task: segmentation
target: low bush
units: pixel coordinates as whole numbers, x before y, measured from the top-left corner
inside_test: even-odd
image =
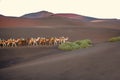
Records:
[[[74,50],[82,48],[86,48],[92,45],[92,41],[88,39],[84,39],[86,40],[78,40],[74,42],[67,42],[60,45],[59,46],[58,48],[62,50]]]
[[[62,50],[73,50],[81,48],[79,46],[79,45],[72,42],[67,42],[65,43],[64,43],[60,45],[59,46],[58,48]]]
[[[120,36],[118,37],[114,37],[109,39],[108,41],[111,42],[115,42],[120,41]]]
[[[90,46],[92,43],[92,41],[88,39],[84,39],[86,40],[79,40],[75,41],[76,44],[81,45],[83,43],[88,43]]]

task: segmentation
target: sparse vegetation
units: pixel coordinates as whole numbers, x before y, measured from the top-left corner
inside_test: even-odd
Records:
[[[74,42],[67,42],[60,45],[59,46],[58,48],[62,50],[74,50],[82,48],[86,48],[92,45],[92,41],[88,39],[84,39],[86,40],[78,40]]]
[[[113,37],[108,40],[110,42],[115,42],[120,41],[120,36],[118,37]]]
[[[78,44],[71,42],[67,42],[65,43],[64,43],[60,45],[59,46],[58,48],[62,50],[72,50],[79,49],[80,48]]]
[[[86,48],[92,45],[92,41],[88,39],[83,40],[75,41],[74,43],[78,44],[80,47],[81,48]]]

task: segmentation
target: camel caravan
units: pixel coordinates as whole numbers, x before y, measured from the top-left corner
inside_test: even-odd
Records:
[[[35,38],[26,38],[28,39],[22,38],[15,39],[11,38],[6,40],[2,39],[0,39],[0,47],[12,47],[25,46],[37,46],[42,45],[42,46],[46,45],[50,46],[53,45],[53,46],[61,44],[66,42],[66,40],[67,42],[69,38],[67,37],[60,37],[58,38],[54,37],[48,38],[42,37],[39,37]]]

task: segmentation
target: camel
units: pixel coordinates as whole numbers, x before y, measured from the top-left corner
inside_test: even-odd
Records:
[[[16,38],[17,46],[24,46],[28,45],[28,39],[21,38],[18,38],[17,40]]]
[[[38,45],[39,38],[34,38],[33,41],[33,45],[36,46]]]
[[[6,47],[6,41],[5,40],[1,40],[0,38],[0,47]]]
[[[32,46],[34,41],[33,38],[30,38],[29,42],[28,40],[28,46]]]
[[[38,38],[33,38],[27,39],[29,38],[25,39],[23,38],[13,39],[11,38],[6,40],[2,39],[4,40],[0,39],[0,47],[11,47],[24,46],[28,46],[26,45],[31,46],[44,45],[56,45],[64,43],[70,38],[66,37],[58,37],[60,38],[53,37],[49,38],[41,37],[36,37]]]
[[[37,42],[34,42],[38,45],[40,45],[39,40],[40,42],[40,37],[37,37],[35,41]]]
[[[48,38],[48,44],[50,45],[54,44],[54,38],[52,36],[49,40]]]
[[[29,42],[28,40],[28,45],[30,46],[34,46],[38,45],[38,41],[39,39],[34,38],[30,38]]]
[[[42,37],[44,38],[40,38],[39,43],[41,45],[46,45],[46,38]]]
[[[11,43],[12,44],[11,47],[17,47],[17,42],[14,38]]]
[[[0,38],[0,47],[2,47],[2,40]]]
[[[6,42],[6,46],[9,47],[17,47],[17,41],[15,39],[11,39],[11,38],[5,41]]]
[[[64,44],[67,40],[68,41],[69,38],[67,37],[65,38],[64,36],[62,41]]]
[[[0,47],[2,47],[2,42],[0,42]]]
[[[66,42],[66,40],[67,42],[69,38],[68,37],[64,38],[66,37],[59,37],[57,40],[58,44],[61,44]]]
[[[57,42],[59,42],[59,38],[55,38],[57,37],[53,38],[52,43],[52,45],[56,45],[60,43]]]

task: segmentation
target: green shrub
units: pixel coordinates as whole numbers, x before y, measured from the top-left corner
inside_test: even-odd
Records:
[[[79,46],[79,45],[72,42],[66,42],[68,43],[64,43],[60,45],[59,46],[58,48],[62,50],[73,50],[81,48]]]
[[[75,41],[76,44],[81,45],[82,43],[86,43],[90,45],[92,44],[92,41],[88,39],[84,39],[86,40],[79,40]]]
[[[111,38],[107,41],[111,42],[115,42],[120,41],[120,37],[114,37],[112,38]]]
[[[83,40],[78,40],[74,42],[70,42],[64,43],[60,45],[59,46],[58,48],[62,50],[74,50],[82,48],[86,48],[90,46],[91,46],[92,43],[91,40],[87,39]]]
[[[90,45],[90,44],[86,42],[82,42],[80,46],[80,48],[86,48],[92,45]]]

